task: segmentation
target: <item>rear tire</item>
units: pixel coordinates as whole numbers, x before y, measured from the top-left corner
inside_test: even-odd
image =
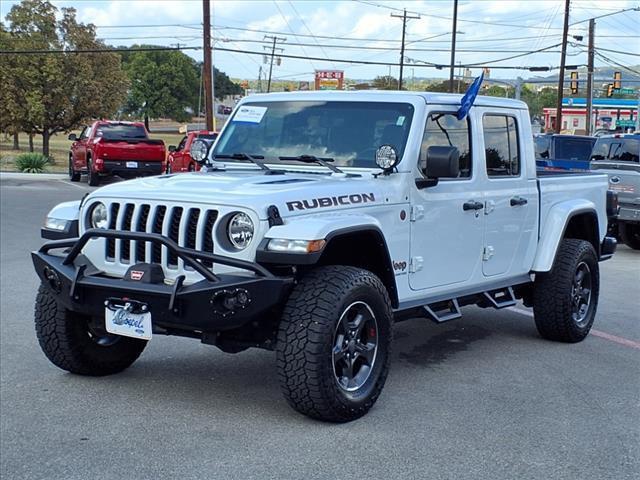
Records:
[[[100,178],[98,173],[94,171],[93,166],[92,160],[90,157],[87,161],[88,177],[88,185],[91,186],[98,186],[100,182]]]
[[[626,245],[635,250],[640,250],[640,223],[635,223],[619,222],[619,234],[621,239]]]
[[[302,278],[293,290],[286,304],[279,327],[276,350],[278,372],[283,393],[289,404],[298,411],[312,418],[334,422],[347,422],[365,415],[375,403],[383,388],[389,367],[393,317],[389,296],[382,282],[371,272],[350,266],[327,266],[317,268]]]
[[[80,172],[75,171],[73,164],[73,161],[71,155],[69,158],[69,178],[71,182],[76,182],[80,181],[81,177],[81,176]]]
[[[571,343],[580,342],[587,336],[594,322],[599,294],[599,268],[596,253],[592,245],[587,241],[575,239],[562,239],[553,267],[550,272],[536,274],[534,286],[534,316],[537,329],[542,337],[549,340]]]
[[[99,330],[91,323],[89,318],[66,309],[60,304],[47,286],[41,285],[38,291],[35,308],[35,325],[37,337],[41,348],[49,360],[61,369],[80,375],[101,376],[118,373],[130,366],[140,355],[146,346],[147,341],[109,334]]]

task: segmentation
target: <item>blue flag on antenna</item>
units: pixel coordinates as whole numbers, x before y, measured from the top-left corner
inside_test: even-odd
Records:
[[[478,93],[483,80],[484,70],[481,75],[475,79],[468,89],[464,95],[461,100],[461,105],[457,113],[457,119],[461,120],[465,118],[474,102],[476,97]]]

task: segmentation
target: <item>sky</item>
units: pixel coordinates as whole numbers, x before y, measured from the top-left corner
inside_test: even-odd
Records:
[[[390,73],[397,78],[403,21],[396,17],[406,8],[408,16],[421,17],[407,21],[404,79],[410,83],[412,77],[448,78],[448,69],[439,70],[426,64],[449,65],[454,0],[396,1],[372,0],[258,0],[211,0],[214,47],[214,65],[235,79],[257,79],[260,67],[267,70],[263,55],[225,51],[221,49],[257,52],[270,51],[271,40],[265,41],[265,34],[287,39],[277,43],[283,54],[304,58],[282,58],[281,64],[273,66],[273,78],[279,80],[313,80],[315,70],[332,69],[343,70],[348,79],[369,79]],[[456,64],[472,65],[471,74],[479,75],[483,64],[492,64],[491,78],[535,77],[526,68],[533,66],[559,67],[562,31],[564,0],[460,0],[458,6]],[[54,0],[55,7],[75,7],[80,22],[96,24],[99,38],[112,45],[146,44],[202,47],[202,0]],[[632,67],[640,64],[640,11],[628,11],[596,19],[596,66]],[[567,64],[585,65],[588,19],[640,6],[640,0],[571,0],[570,25]],[[391,63],[396,66],[348,64],[336,60],[350,60]],[[4,18],[15,1],[3,0],[0,4],[0,17]],[[201,61],[202,50],[185,50],[187,54]],[[548,47],[545,51],[527,55],[523,54]],[[511,60],[495,61],[514,56]],[[519,69],[499,69],[498,66]]]

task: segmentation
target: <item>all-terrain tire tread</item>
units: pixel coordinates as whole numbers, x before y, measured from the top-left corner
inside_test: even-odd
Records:
[[[384,303],[389,324],[388,348],[391,342],[391,324],[393,316],[388,292],[380,280],[372,273],[358,268],[346,266],[327,266],[317,268],[302,278],[293,290],[285,306],[279,328],[277,340],[277,362],[279,379],[283,393],[289,404],[298,411],[313,418],[327,421],[342,422],[353,420],[365,414],[373,405],[381,392],[388,372],[390,355],[387,353],[381,373],[372,393],[365,403],[354,409],[338,395],[330,395],[332,389],[337,388],[332,371],[327,371],[327,353],[325,346],[332,342],[334,333],[335,307],[344,292],[356,286],[365,285],[374,290]]]
[[[592,325],[597,307],[599,288],[599,276],[597,258],[592,245],[587,241],[571,238],[562,240],[553,266],[550,272],[537,274],[534,286],[534,316],[537,329],[540,335],[545,339],[569,343],[575,343],[581,341],[587,336]],[[592,292],[593,312],[592,317],[583,329],[578,327],[571,317],[572,312],[571,297],[567,289],[571,288],[577,265],[580,259],[590,257],[594,260],[591,265],[592,273]]]
[[[55,297],[46,285],[40,285],[35,303],[35,326],[37,338],[42,350],[52,363],[62,369],[76,374],[92,376],[101,376],[117,373],[127,368],[140,356],[146,345],[147,341],[127,338],[122,338],[117,347],[117,352],[110,351],[108,355],[99,356],[94,353],[101,351],[89,343],[78,342],[76,322],[82,321],[58,303]],[[100,347],[106,354],[110,347]],[[94,352],[87,350],[87,343]]]

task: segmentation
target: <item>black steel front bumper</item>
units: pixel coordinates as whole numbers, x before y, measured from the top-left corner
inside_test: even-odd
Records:
[[[32,258],[36,271],[43,283],[53,291],[59,301],[69,310],[95,316],[104,316],[105,302],[111,299],[126,299],[145,304],[151,313],[154,332],[197,335],[209,332],[217,332],[237,328],[251,321],[258,321],[270,311],[283,303],[293,284],[293,278],[276,276],[258,264],[214,254],[205,253],[182,247],[167,237],[157,234],[99,229],[90,229],[79,238],[47,242],[36,252],[32,252]],[[149,283],[110,277],[97,270],[81,252],[86,243],[93,238],[121,239],[150,242],[163,245],[202,276],[202,280],[189,285],[183,285],[184,276],[178,277],[174,283]],[[215,274],[202,263],[204,261],[244,269],[248,273],[228,274]],[[249,298],[245,305],[233,305],[233,298],[239,291]],[[65,249],[64,253],[56,255],[49,251]]]

